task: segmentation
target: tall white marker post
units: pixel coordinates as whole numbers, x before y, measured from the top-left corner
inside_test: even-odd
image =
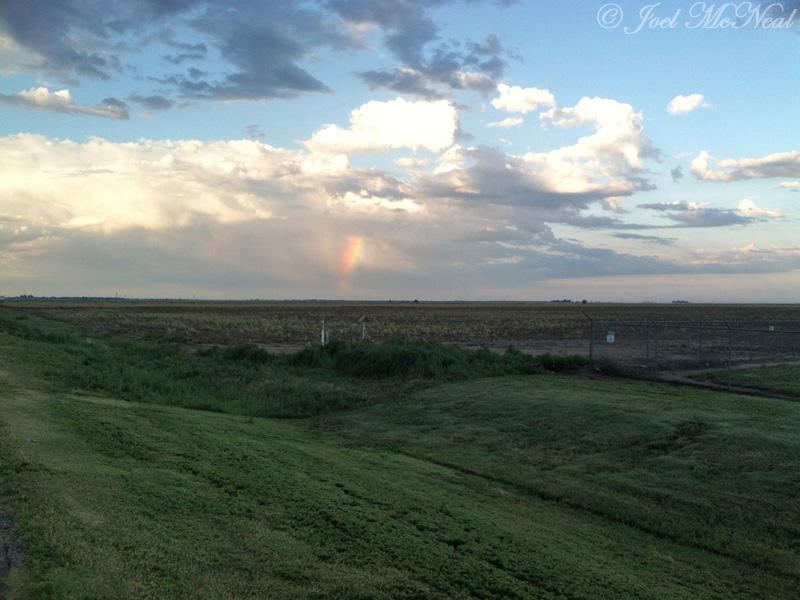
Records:
[[[321,345],[324,346],[326,342],[325,321],[325,317],[326,316],[322,315],[321,320]]]
[[[362,341],[366,339],[367,335],[367,323],[369,319],[365,314],[358,319],[358,322],[360,322],[362,326]]]

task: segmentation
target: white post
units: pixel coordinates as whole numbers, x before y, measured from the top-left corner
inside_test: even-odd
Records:
[[[321,318],[321,345],[325,346],[326,340],[325,323],[325,319],[324,314]]]
[[[365,340],[366,338],[366,320],[362,321],[362,340]]]

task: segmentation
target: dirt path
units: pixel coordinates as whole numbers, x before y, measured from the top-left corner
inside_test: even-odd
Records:
[[[5,597],[5,593],[7,590],[5,583],[6,578],[11,570],[21,564],[24,555],[22,546],[14,531],[14,524],[12,518],[0,504],[0,599]]]
[[[673,383],[677,383],[726,391],[730,391],[758,396],[794,400],[800,400],[798,397],[762,389],[742,386],[722,384],[709,380],[698,379],[698,376],[714,373],[726,373],[728,367],[716,368],[709,368],[659,373],[657,378],[662,381]],[[733,371],[763,367],[784,366],[800,366],[800,361],[790,361],[790,362],[760,363],[753,363],[733,365],[729,368]]]

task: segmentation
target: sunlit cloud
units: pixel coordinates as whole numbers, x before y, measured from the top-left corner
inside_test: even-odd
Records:
[[[739,202],[737,208],[738,211],[745,216],[757,218],[777,218],[786,216],[782,212],[760,207],[759,207],[751,200],[747,198],[742,198]]]
[[[385,102],[371,101],[352,111],[350,117],[350,129],[343,129],[336,125],[327,125],[313,134],[311,138],[302,143],[312,151],[344,154],[385,151],[396,148],[424,149],[436,152],[452,145],[458,125],[458,114],[454,106],[447,100],[429,101],[408,101],[400,98]]]
[[[725,182],[758,178],[787,177],[795,177],[800,176],[800,151],[794,151],[771,154],[761,158],[723,159],[718,160],[703,149],[691,164],[692,172],[697,178],[709,181]],[[716,163],[717,170],[712,170],[712,160]]]
[[[0,182],[0,189],[5,199],[0,210],[7,214],[19,214],[37,225],[53,227],[82,227],[96,224],[106,231],[135,226],[162,228],[184,225],[202,216],[221,222],[233,222],[256,218],[269,218],[285,209],[284,196],[287,190],[293,190],[294,203],[303,201],[304,195],[298,180],[305,182],[337,172],[320,165],[309,174],[304,172],[311,157],[303,153],[279,149],[251,140],[204,142],[197,141],[143,140],[119,144],[96,137],[82,144],[67,140],[52,140],[39,135],[18,134],[0,139],[0,160],[6,166],[7,174]]]
[[[76,104],[69,89],[50,92],[46,86],[24,90],[12,95],[0,94],[0,101],[7,104],[21,106],[39,111],[45,111],[64,114],[83,114],[114,119],[128,119],[129,115],[125,103],[114,98],[106,98],[100,105],[93,107]]]
[[[428,161],[425,159],[421,159],[406,157],[401,158],[397,159],[393,162],[398,166],[409,168],[419,168],[424,167],[428,165]]]
[[[508,112],[519,113],[525,114],[536,110],[542,106],[547,106],[551,107],[555,106],[555,97],[549,90],[536,88],[524,88],[517,86],[510,86],[506,84],[500,84],[496,87],[501,96],[492,100],[491,103],[496,109]]]
[[[549,123],[559,127],[575,127],[588,123],[595,128],[595,133],[580,138],[576,144],[552,152],[551,154],[565,160],[574,161],[584,160],[595,163],[604,162],[613,164],[618,171],[626,168],[637,169],[643,168],[643,158],[647,157],[654,158],[658,156],[650,141],[644,134],[643,115],[635,111],[631,105],[613,99],[594,97],[584,97],[574,107],[554,108],[540,115],[542,122]]]
[[[668,104],[667,109],[670,114],[686,114],[698,109],[699,108],[708,108],[712,106],[706,101],[703,94],[694,93],[696,94],[684,95],[679,95],[673,98]]]
[[[349,191],[342,195],[333,197],[327,203],[329,207],[344,206],[353,211],[370,212],[374,212],[378,210],[401,211],[411,213],[415,213],[422,210],[423,206],[414,200],[406,198],[397,199],[381,197],[363,190],[359,193]]]
[[[486,123],[488,127],[507,128],[512,128],[520,125],[524,123],[524,119],[515,117],[509,117],[500,121]]]

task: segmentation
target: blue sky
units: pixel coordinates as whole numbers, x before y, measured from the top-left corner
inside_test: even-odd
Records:
[[[553,298],[625,301],[797,302],[800,298],[800,119],[798,115],[800,2],[660,2],[364,0],[285,2],[11,0],[0,5],[0,295],[116,295],[133,297],[547,300]]]

